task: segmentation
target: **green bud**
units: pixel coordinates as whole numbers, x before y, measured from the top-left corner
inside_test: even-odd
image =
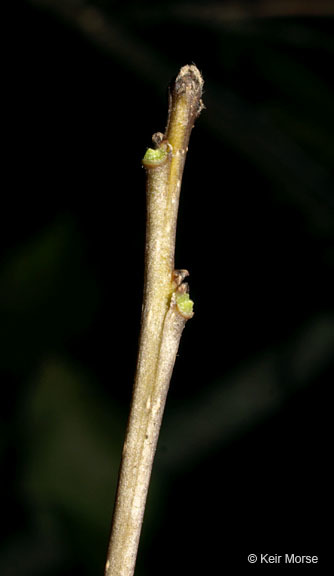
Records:
[[[165,146],[156,149],[148,148],[142,161],[143,165],[146,167],[151,167],[158,166],[162,164],[166,161],[167,157],[167,151]]]
[[[179,311],[183,316],[187,317],[191,317],[193,314],[193,307],[194,303],[190,298],[188,293],[182,293],[176,295],[176,304]]]

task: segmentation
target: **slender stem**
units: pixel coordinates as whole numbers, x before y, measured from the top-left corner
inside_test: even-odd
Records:
[[[203,80],[196,66],[184,66],[180,71],[170,92],[167,128],[165,136],[159,133],[152,136],[156,149],[148,149],[143,160],[147,173],[147,217],[144,296],[138,359],[130,413],[124,446],[105,572],[105,576],[133,576],[152,466],[169,385],[181,335],[187,319],[192,317],[192,303],[187,293],[187,286],[183,281],[188,274],[186,270],[174,271],[175,234],[182,175],[190,134],[195,120],[203,106],[201,100]]]

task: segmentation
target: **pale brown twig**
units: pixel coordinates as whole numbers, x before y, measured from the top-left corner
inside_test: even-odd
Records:
[[[171,91],[166,135],[155,134],[153,140],[156,148],[148,150],[143,160],[147,173],[147,218],[144,296],[138,360],[131,408],[123,453],[105,573],[106,576],[132,576],[134,569],[152,466],[168,389],[181,335],[187,319],[192,317],[192,304],[187,293],[187,285],[182,282],[188,271],[174,271],[175,234],[182,175],[192,126],[202,107],[201,97],[203,80],[196,66],[184,66],[178,75]]]

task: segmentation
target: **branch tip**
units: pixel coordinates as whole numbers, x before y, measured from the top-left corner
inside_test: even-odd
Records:
[[[198,68],[194,65],[186,65],[181,68],[179,73],[175,80],[174,89],[177,94],[181,94],[187,92],[191,92],[195,95],[201,98],[203,87],[204,81],[202,76]]]
[[[194,123],[204,106],[201,99],[203,90],[204,80],[198,68],[194,65],[186,65],[181,68],[175,80],[170,87],[169,92],[169,108],[167,124],[165,136],[172,146],[174,155],[178,152],[185,154],[187,149],[190,135]],[[184,162],[182,161],[180,167],[182,172]]]

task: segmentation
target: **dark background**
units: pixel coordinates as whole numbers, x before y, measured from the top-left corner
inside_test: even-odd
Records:
[[[182,65],[195,62],[205,76],[205,109],[193,130],[183,183],[177,237],[176,267],[190,269],[191,298],[195,301],[195,315],[184,332],[170,390],[151,485],[137,565],[136,575],[203,574],[258,570],[247,564],[247,554],[317,554],[323,568],[332,548],[326,540],[333,480],[330,475],[334,329],[333,312],[334,225],[333,166],[333,7],[327,2],[246,2],[196,3],[35,0],[12,3],[1,22],[6,41],[2,74],[2,166],[0,246],[1,489],[0,576],[86,576],[103,574],[115,489],[135,367],[142,297],[145,220],[145,175],[140,162],[154,132],[164,130],[167,113],[167,85]]]

